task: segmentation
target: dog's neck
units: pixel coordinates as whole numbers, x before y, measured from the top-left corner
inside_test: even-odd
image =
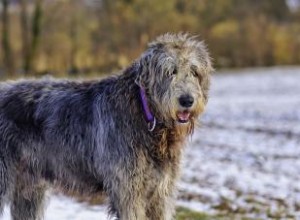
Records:
[[[180,126],[176,125],[176,122],[166,122],[161,119],[158,112],[156,112],[152,105],[151,98],[147,93],[147,89],[135,83],[136,72],[134,67],[132,67],[127,69],[123,75],[119,79],[121,80],[117,83],[129,85],[118,91],[124,99],[132,98],[126,102],[130,114],[127,115],[128,119],[127,123],[130,123],[133,129],[132,132],[139,136],[136,141],[137,141],[136,146],[146,146],[141,149],[148,151],[146,152],[154,159],[163,163],[165,161],[175,161],[179,160],[181,152],[185,144],[184,144],[187,137],[190,133],[192,126]],[[152,131],[150,129],[153,124],[154,120],[157,120]],[[141,119],[137,121],[137,115]],[[127,94],[135,94],[132,96]],[[121,86],[117,85],[118,89]]]
[[[154,135],[156,133],[160,133],[161,130],[166,130],[171,133],[176,133],[178,137],[184,138],[188,135],[192,133],[194,126],[194,122],[191,122],[190,125],[184,126],[177,125],[175,121],[166,121],[160,117],[159,112],[155,111],[155,108],[153,108],[151,98],[148,96],[146,87],[141,84],[136,82],[137,74],[139,67],[138,63],[134,63],[133,65],[126,69],[124,73],[121,77],[121,84],[127,83],[129,86],[125,88],[125,91],[121,91],[122,94],[126,93],[129,88],[131,94],[136,94],[136,100],[135,104],[137,105],[136,112],[137,115],[138,113],[146,123],[145,127],[148,131]],[[132,114],[135,114],[133,111]],[[137,110],[140,109],[141,111]]]

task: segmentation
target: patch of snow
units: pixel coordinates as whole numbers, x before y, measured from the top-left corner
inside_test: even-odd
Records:
[[[105,206],[94,205],[90,205],[86,203],[79,203],[74,199],[60,195],[51,196],[47,196],[49,197],[46,202],[46,209],[45,216],[44,220],[71,220],[69,219],[76,220],[86,220],[84,219],[93,220],[104,220],[109,219],[106,210]],[[4,211],[4,216],[0,219],[7,220],[11,220],[10,215],[10,211],[7,206]]]
[[[215,75],[212,80],[212,90],[209,103],[202,121],[202,128],[196,132],[186,151],[183,167],[180,192],[179,197],[186,206],[191,202],[190,208],[195,209],[195,203],[200,205],[197,210],[203,211],[240,213],[244,216],[266,218],[271,216],[278,218],[298,218],[300,209],[300,91],[300,68],[271,68],[256,70],[246,70],[240,73]],[[222,205],[226,205],[226,210],[222,209]],[[185,196],[194,192],[193,196]]]

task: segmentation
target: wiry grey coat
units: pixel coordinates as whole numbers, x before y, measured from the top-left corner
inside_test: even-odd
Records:
[[[185,35],[164,35],[151,45],[144,54],[120,75],[101,80],[80,82],[48,79],[30,80],[2,83],[0,87],[0,213],[6,202],[11,201],[11,212],[14,220],[34,220],[42,218],[44,193],[48,184],[66,191],[75,191],[85,194],[92,194],[105,191],[109,197],[111,214],[123,220],[141,220],[148,219],[163,220],[172,219],[174,208],[173,202],[175,183],[178,173],[182,147],[186,136],[192,131],[194,123],[207,101],[207,95],[211,66],[209,58],[203,44]],[[141,102],[140,91],[141,86],[145,87],[149,107],[157,122],[153,131],[149,131],[147,122]],[[192,107],[180,106],[178,98],[189,93],[195,100]],[[184,117],[176,111],[188,111],[189,121],[181,124],[176,117]],[[184,68],[191,72],[189,61],[193,61],[195,70],[189,75],[183,76]],[[179,75],[170,79],[170,72]],[[180,62],[181,57],[187,61]]]

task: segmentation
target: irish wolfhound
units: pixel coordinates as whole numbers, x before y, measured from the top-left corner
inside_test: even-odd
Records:
[[[94,194],[104,191],[108,195],[110,203],[110,212],[120,220],[171,220],[174,213],[174,192],[184,140],[192,132],[197,118],[203,111],[208,98],[209,76],[212,69],[210,59],[203,43],[185,34],[167,34],[157,38],[135,62],[120,75],[97,81],[88,81],[84,82],[55,80],[51,79],[29,80],[3,83],[0,87],[0,211],[6,202],[10,202],[12,219],[17,220],[34,220],[42,218],[44,194],[48,184],[67,191]]]

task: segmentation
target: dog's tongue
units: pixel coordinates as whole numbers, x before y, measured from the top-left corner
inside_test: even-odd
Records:
[[[178,119],[181,121],[188,121],[190,116],[190,113],[188,112],[179,112],[177,115]]]

